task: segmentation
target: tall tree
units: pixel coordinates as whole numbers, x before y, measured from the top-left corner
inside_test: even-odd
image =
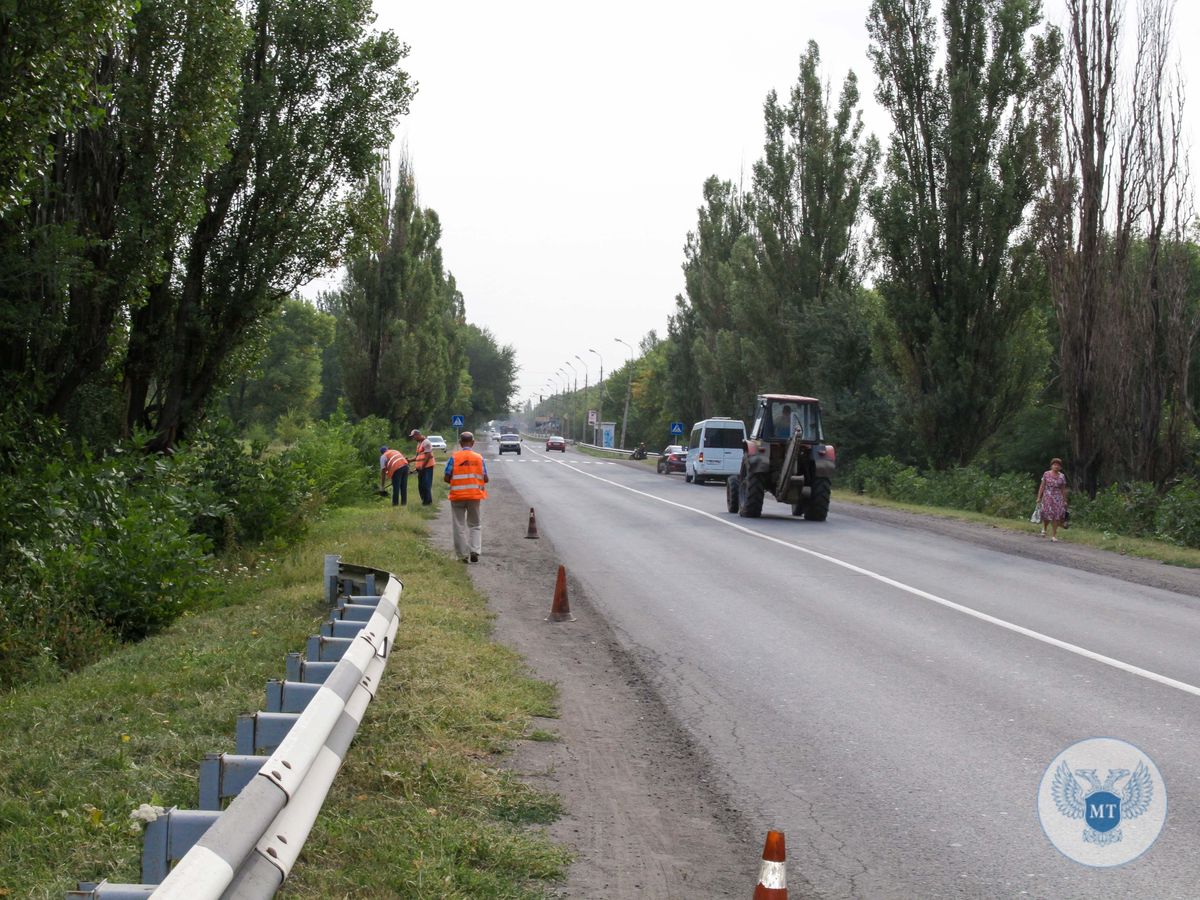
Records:
[[[864,135],[856,77],[849,73],[835,101],[821,78],[819,48],[811,42],[800,58],[798,79],[785,103],[772,91],[764,103],[765,142],[763,158],[754,166],[752,191],[747,195],[728,183],[709,178],[696,231],[688,235],[684,265],[687,299],[678,301],[664,355],[679,410],[688,412],[687,394],[700,393],[697,415],[748,411],[757,392],[767,389],[815,393],[830,387],[828,363],[839,324],[849,323],[861,274],[858,232],[864,192],[871,182],[879,154],[875,140]]]
[[[1060,72],[1061,151],[1054,157],[1044,208],[1042,245],[1061,336],[1059,352],[1062,387],[1077,486],[1092,494],[1105,481],[1129,478],[1162,482],[1184,462],[1186,431],[1192,425],[1187,384],[1200,318],[1190,282],[1193,253],[1186,230],[1195,213],[1188,200],[1186,155],[1182,146],[1183,89],[1172,73],[1170,53],[1172,3],[1150,0],[1141,7],[1132,72],[1122,70],[1120,52],[1124,25],[1123,4],[1107,0],[1069,0],[1068,50]]]
[[[743,317],[762,345],[764,377],[783,389],[801,389],[821,367],[813,364],[820,327],[857,288],[861,277],[861,256],[856,238],[866,190],[871,184],[880,152],[876,139],[864,135],[856,75],[848,72],[835,105],[819,73],[820,57],[817,44],[811,41],[800,59],[800,73],[787,105],[782,107],[774,91],[769,94],[764,107],[766,137],[763,159],[754,165],[753,213],[759,244],[760,296],[748,299]]]
[[[927,0],[874,0],[869,15],[870,52],[878,78],[877,98],[891,113],[894,129],[886,160],[884,184],[870,198],[883,271],[877,285],[896,336],[888,359],[903,389],[904,417],[920,437],[925,456],[936,465],[963,464],[1026,399],[1031,385],[1046,362],[1037,345],[1033,311],[1038,262],[1025,227],[1028,210],[1045,179],[1042,125],[1059,48],[1056,32],[1033,34],[1041,16],[1037,0],[946,0],[943,7],[943,46]]]
[[[106,87],[94,80],[96,63],[127,29],[137,0],[44,0],[22,3],[11,0],[0,5],[0,215],[27,200],[26,187],[45,174],[49,161],[54,157],[53,135],[70,132],[91,123],[103,114]]]
[[[254,424],[272,427],[284,414],[293,413],[306,418],[317,414],[316,403],[321,391],[321,366],[325,348],[333,342],[334,318],[301,299],[288,298],[276,316],[262,323],[266,336],[256,362],[232,382],[225,398],[231,420],[242,428]]]
[[[516,350],[510,345],[499,345],[491,331],[468,323],[463,326],[463,346],[468,365],[471,391],[468,401],[469,405],[462,408],[463,413],[471,416],[472,420],[485,420],[504,416],[510,407],[517,389],[516,379],[517,375]]]
[[[224,162],[204,177],[203,214],[169,253],[168,275],[150,287],[148,300],[133,317],[124,368],[127,428],[145,428],[154,434],[151,448],[172,447],[202,415],[225,374],[225,364],[255,323],[278,308],[285,297],[338,262],[353,228],[348,194],[375,166],[377,149],[388,144],[395,119],[406,111],[412,90],[400,65],[408,50],[390,33],[369,30],[374,17],[370,0],[349,0],[319,5],[304,0],[247,0],[245,20],[250,36],[241,58],[239,103]]]
[[[441,230],[437,212],[420,207],[415,178],[407,158],[401,160],[390,207],[384,207],[385,215],[375,243],[348,260],[346,277],[341,289],[326,298],[338,320],[339,356],[344,388],[352,410],[359,416],[378,415],[399,424],[425,425],[457,399],[465,365],[457,332],[464,321],[463,301],[452,276],[445,272],[439,243]],[[391,193],[392,180],[386,166],[373,179],[373,188],[366,192],[368,206]]]
[[[113,347],[120,345],[125,318],[168,273],[166,259],[201,215],[205,173],[220,163],[232,121],[238,57],[243,35],[233,0],[144,0],[125,29],[115,32],[92,57],[88,91],[101,105],[98,116],[40,138],[53,144],[53,168],[29,188],[25,206],[0,219],[0,277],[7,311],[0,329],[0,369],[11,383],[33,391],[33,403],[45,413],[64,415],[80,387],[110,367]]]

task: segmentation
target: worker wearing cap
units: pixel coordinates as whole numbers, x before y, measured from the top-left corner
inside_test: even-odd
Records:
[[[390,478],[392,485],[392,506],[407,505],[407,482],[410,472],[408,460],[400,451],[382,445],[380,449],[380,466],[381,476],[380,489],[383,490],[387,480]]]
[[[451,454],[444,471],[444,481],[450,485],[449,496],[451,503],[454,548],[456,556],[463,562],[478,562],[481,551],[481,532],[480,503],[487,497],[486,486],[489,480],[485,463],[481,455],[473,450],[474,440],[472,432],[464,431],[459,438],[460,449]]]
[[[423,506],[433,504],[432,488],[433,472],[435,464],[432,447],[427,438],[417,429],[413,429],[408,436],[417,441],[417,451],[412,466],[416,469],[417,485]]]

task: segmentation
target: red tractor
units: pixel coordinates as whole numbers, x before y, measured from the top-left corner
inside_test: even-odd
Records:
[[[778,502],[790,504],[792,514],[813,521],[826,521],[831,497],[831,483],[836,461],[835,448],[823,441],[819,400],[809,397],[778,394],[766,394],[758,396],[753,426],[745,442],[745,452],[738,475],[727,480],[727,509],[743,517],[756,518],[761,515],[765,494],[770,493]]]

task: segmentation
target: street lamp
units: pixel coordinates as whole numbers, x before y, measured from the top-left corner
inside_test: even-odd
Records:
[[[628,414],[628,409],[630,400],[632,373],[633,375],[632,364],[633,348],[626,342],[616,337],[615,341],[627,347],[630,351],[629,368],[627,375],[627,389],[623,419],[622,423],[621,442],[621,449],[625,448],[626,431]]]
[[[602,410],[604,395],[603,373],[604,369],[603,359],[601,355],[597,350],[589,348],[589,352],[597,355],[600,360],[600,374],[598,382],[598,386],[600,395],[598,400],[597,419],[596,429],[597,433],[602,421]],[[599,444],[599,441],[594,433],[594,443]]]
[[[577,380],[577,372],[569,361],[565,361],[564,363],[571,371],[573,377],[573,381],[571,401],[571,408],[577,411],[578,405],[577,391],[578,387]],[[568,438],[573,435],[568,434]]]
[[[585,369],[585,381],[584,404],[584,410],[591,412],[588,403],[588,375],[589,371],[586,363],[580,356],[576,354],[575,357]],[[587,436],[587,431],[585,425],[584,434],[585,441]]]

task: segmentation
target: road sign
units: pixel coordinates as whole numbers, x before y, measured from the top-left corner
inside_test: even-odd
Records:
[[[452,415],[452,419],[451,423],[453,428],[463,428],[465,420],[463,415]]]
[[[683,422],[677,422],[679,421],[670,423],[670,435],[684,435],[684,426]]]
[[[592,409],[588,409],[588,426],[594,426],[597,424],[598,416],[597,410]]]

